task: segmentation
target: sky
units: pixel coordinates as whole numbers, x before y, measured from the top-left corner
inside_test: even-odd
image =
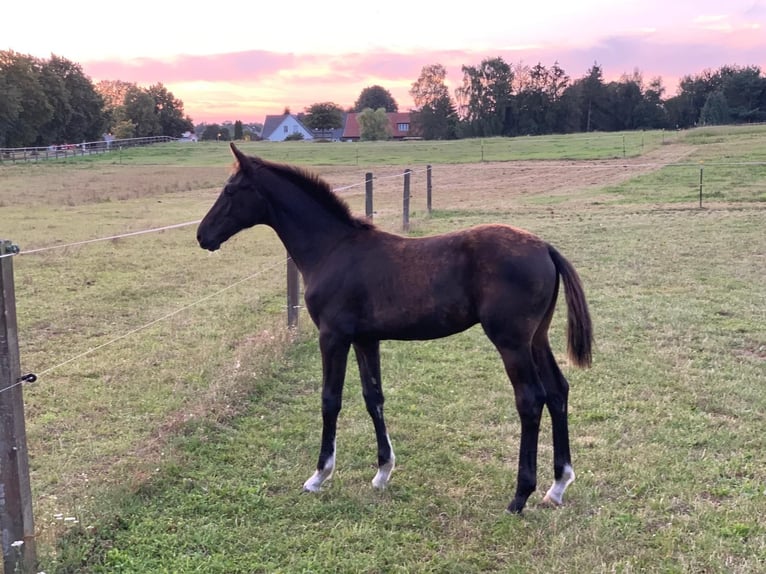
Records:
[[[507,63],[552,66],[556,61],[572,80],[582,77],[597,62],[607,82],[638,70],[646,83],[660,76],[668,96],[675,94],[679,78],[728,65],[759,66],[766,75],[766,0],[567,0],[447,2],[391,0],[376,3],[342,0],[276,2],[260,0],[213,2],[171,2],[135,0],[106,7],[105,1],[81,0],[75,2],[36,0],[34,16],[25,2],[7,2],[0,16],[0,48],[47,59],[54,54],[79,64],[93,81],[119,80],[147,86],[160,82],[184,103],[184,110],[195,122],[218,123],[225,121],[262,122],[266,114],[281,114],[287,106],[294,114],[317,102],[333,102],[344,108],[351,107],[363,89],[376,84],[389,90],[403,112],[412,106],[409,90],[424,66],[440,63],[447,69],[446,81],[452,93],[462,81],[461,65],[477,66],[486,58],[502,57]]]

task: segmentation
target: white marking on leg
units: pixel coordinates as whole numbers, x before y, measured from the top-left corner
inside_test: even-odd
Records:
[[[334,442],[332,455],[326,461],[323,469],[315,471],[313,475],[304,483],[303,487],[304,491],[311,492],[319,492],[323,483],[331,477],[334,471],[335,463],[335,457],[336,447]]]
[[[575,474],[571,465],[566,464],[563,469],[562,475],[560,479],[556,480],[549,490],[547,492],[543,500],[548,503],[552,502],[556,505],[561,505],[563,502],[563,496],[566,489],[575,479]]]
[[[391,455],[389,461],[379,467],[377,472],[372,481],[372,485],[376,489],[382,490],[385,489],[390,479],[390,476],[395,467],[395,456],[388,433],[386,437],[389,447]]]

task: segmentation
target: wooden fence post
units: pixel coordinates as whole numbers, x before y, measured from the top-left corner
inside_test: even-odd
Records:
[[[287,265],[287,320],[288,328],[296,328],[298,323],[299,309],[299,273],[297,267],[291,257],[288,254]]]
[[[427,164],[426,173],[426,180],[427,202],[427,211],[430,216],[432,209],[432,166]]]
[[[0,257],[0,529],[2,533],[2,543],[4,571],[9,574],[19,572],[25,574],[36,572],[37,565],[31,493],[22,391],[20,367],[12,257]],[[16,252],[15,247],[10,241],[0,240],[0,256]]]
[[[409,232],[410,228],[409,217],[410,191],[410,183],[411,171],[409,168],[404,171],[403,198],[403,232]]]
[[[371,220],[373,219],[373,175],[371,172],[367,172],[365,176],[365,213],[367,218]]]

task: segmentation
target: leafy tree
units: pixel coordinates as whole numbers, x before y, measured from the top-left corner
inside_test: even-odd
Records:
[[[136,131],[136,125],[129,120],[125,119],[120,119],[112,126],[111,133],[117,139],[125,139],[134,138]]]
[[[368,108],[375,110],[382,108],[387,112],[398,112],[398,105],[389,91],[378,85],[374,85],[363,89],[353,107],[353,111],[358,113],[363,111]]]
[[[123,108],[126,119],[135,125],[135,132],[133,137],[145,137],[162,135],[162,127],[158,115],[155,110],[155,99],[151,94],[141,88],[133,87],[127,92]]]
[[[58,109],[53,119],[61,122],[63,126],[63,133],[59,135],[63,141],[74,142],[91,141],[100,137],[105,123],[103,99],[96,90],[90,78],[85,75],[80,65],[63,58],[53,55],[49,61],[42,63],[42,73],[51,77],[57,77],[62,84],[64,91],[64,101],[60,102],[66,109],[61,111],[62,117],[58,117]]]
[[[413,83],[409,92],[413,99],[416,109],[412,114],[413,120],[413,133],[417,134],[426,139],[454,139],[457,135],[457,111],[445,83],[446,75],[446,69],[440,63],[422,67],[421,73],[417,81]]]
[[[729,66],[724,66],[717,72],[720,77],[721,89],[725,97],[730,115],[730,120],[736,123],[747,122],[759,122],[766,121],[766,79],[761,74],[760,68],[756,66],[743,67]]]
[[[124,112],[122,115],[122,119],[118,119],[116,109],[124,107],[125,98],[128,92],[132,88],[139,88],[136,84],[122,81],[102,80],[95,85],[95,89],[102,98],[104,102],[103,112],[104,116],[105,130],[110,131],[116,135],[115,126],[117,122],[124,121]],[[123,124],[120,131],[124,131],[125,127]]]
[[[117,80],[116,81],[108,80],[100,80],[95,86],[96,91],[101,95],[106,109],[112,109],[123,105],[127,94],[130,89],[137,87],[135,83],[131,83]]]
[[[314,103],[305,109],[307,115],[304,120],[304,123],[313,130],[323,133],[343,126],[343,115],[342,108],[333,102]]]
[[[0,99],[0,147],[10,145],[7,141],[7,135],[12,125],[17,119],[21,110],[21,93],[17,85],[13,83],[6,70],[6,66],[4,62],[6,57],[4,52],[0,52],[0,91],[3,95]]]
[[[463,76],[463,84],[455,91],[458,102],[458,112],[462,120],[467,135],[478,137],[500,135],[510,130],[511,103],[513,72],[510,66],[500,57],[483,60],[479,66],[462,66]]]
[[[651,80],[648,88],[643,91],[643,100],[639,112],[641,119],[641,127],[648,129],[657,129],[669,127],[667,111],[663,101],[663,97],[665,90],[660,77],[656,77]]]
[[[41,82],[41,63],[38,59],[11,51],[0,51],[0,72],[4,77],[5,84],[11,87],[9,103],[0,107],[6,117],[4,129],[0,136],[7,147],[21,147],[45,143],[41,134],[43,126],[52,119],[53,111]]]
[[[603,72],[598,63],[594,63],[585,76],[574,83],[572,87],[573,93],[577,100],[580,113],[580,123],[578,131],[592,131],[597,130],[608,131],[610,127],[608,112],[609,104],[609,95],[603,80]]]
[[[367,108],[358,113],[357,118],[360,128],[360,138],[364,141],[369,141],[384,140],[390,138],[390,125],[385,107],[376,109]]]
[[[40,73],[40,84],[45,94],[46,99],[53,112],[47,122],[40,127],[40,135],[43,142],[56,143],[62,143],[70,141],[65,135],[67,126],[71,119],[73,110],[63,77],[56,70],[42,63]]]
[[[244,139],[243,128],[243,124],[240,120],[236,120],[234,126],[234,140],[239,141],[243,140]]]
[[[219,133],[221,133],[221,126],[218,124],[210,124],[206,125],[199,136],[201,140],[209,140],[216,141],[219,137]]]
[[[184,132],[193,130],[193,122],[188,116],[184,117],[183,102],[175,98],[173,94],[166,89],[163,84],[159,83],[149,87],[147,93],[154,99],[154,108],[160,128],[160,133],[151,135],[165,135],[173,137],[180,137]]]
[[[703,125],[721,125],[729,123],[731,116],[726,96],[724,95],[723,91],[717,91],[708,95],[700,115],[700,123]]]

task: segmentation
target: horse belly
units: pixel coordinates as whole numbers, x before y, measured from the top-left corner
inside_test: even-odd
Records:
[[[424,293],[405,292],[396,301],[387,298],[373,299],[371,313],[367,319],[360,324],[361,331],[365,331],[375,338],[380,339],[421,340],[445,337],[465,330],[478,322],[478,317],[470,297],[466,294],[456,297],[450,297],[435,291]]]

